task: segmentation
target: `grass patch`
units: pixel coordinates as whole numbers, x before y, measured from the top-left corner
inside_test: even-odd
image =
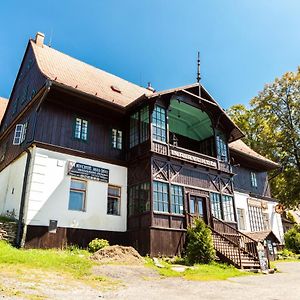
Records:
[[[82,250],[74,252],[66,250],[67,251],[48,249],[50,250],[33,249],[27,250],[21,249],[17,249],[13,247],[4,241],[0,241],[0,266],[11,265],[16,266],[21,265],[29,268],[56,271],[62,273],[70,274],[78,278],[85,276],[92,274],[91,273],[92,262],[88,259],[89,255],[88,251]]]
[[[252,273],[248,272],[242,271],[230,265],[213,262],[209,264],[196,264],[193,266],[188,267],[185,271],[181,272],[171,269],[176,266],[163,260],[159,261],[163,268],[157,268],[151,258],[146,258],[146,266],[153,268],[163,277],[181,277],[188,280],[210,281],[221,280],[225,280],[229,278],[236,277],[240,276],[253,275]]]
[[[0,214],[0,221],[1,223],[12,222],[16,222],[16,220],[8,217],[6,216],[1,216]]]

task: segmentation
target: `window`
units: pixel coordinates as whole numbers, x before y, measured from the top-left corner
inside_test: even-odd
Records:
[[[15,129],[13,141],[13,145],[19,145],[23,143],[25,141],[26,137],[28,123],[27,122],[24,124],[17,124]]]
[[[128,211],[129,216],[136,215],[150,210],[150,183],[148,182],[129,187],[129,213]]]
[[[251,186],[253,187],[257,187],[257,180],[256,173],[255,172],[251,172]]]
[[[233,197],[231,196],[223,195],[222,198],[223,213],[224,217],[224,221],[233,222],[235,221],[234,215],[233,202]]]
[[[108,195],[107,210],[107,214],[112,215],[120,215],[120,211],[121,193],[121,188],[116,186],[113,186],[109,185],[108,188]]]
[[[210,193],[210,197],[211,203],[212,212],[213,216],[219,219],[222,219],[221,199],[220,194],[214,193]]]
[[[75,138],[78,139],[85,141],[87,141],[88,127],[88,121],[80,118],[76,118],[75,122],[74,135]]]
[[[238,225],[238,229],[242,230],[246,230],[245,215],[245,210],[243,209],[237,208],[237,217]]]
[[[122,132],[121,130],[113,129],[112,130],[112,146],[114,149],[118,149],[121,150],[122,148]]]
[[[139,131],[138,133],[139,127],[139,113],[137,112],[130,116],[130,148],[134,147],[135,146],[139,143]]]
[[[168,185],[169,184],[156,181],[154,181],[153,184],[153,207],[154,211],[167,212],[169,211],[168,202],[168,195],[169,197],[168,190]]]
[[[181,214],[183,213],[183,188],[180,186],[175,185],[171,185],[171,211],[172,213]]]
[[[71,181],[70,190],[69,201],[69,205],[68,209],[70,210],[81,211],[85,211],[86,190],[86,181],[81,180],[72,178]]]
[[[153,137],[154,140],[160,141],[162,142],[166,142],[166,113],[164,108],[157,106],[155,106],[152,116]]]
[[[149,138],[149,110],[148,106],[146,106],[140,110],[140,142],[142,143],[148,140]]]
[[[267,213],[262,213],[263,218],[263,222],[264,230],[270,230],[270,223],[269,214]]]
[[[255,205],[248,205],[249,214],[250,224],[251,231],[263,231],[264,229],[264,224],[262,210],[261,206]]]
[[[217,154],[217,158],[220,160],[227,162],[228,160],[228,156],[227,145],[225,137],[222,133],[218,133],[216,137]]]

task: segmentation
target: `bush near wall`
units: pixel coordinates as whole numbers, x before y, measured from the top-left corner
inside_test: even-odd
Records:
[[[215,258],[215,252],[213,244],[213,240],[211,230],[207,226],[204,221],[200,218],[196,219],[193,227],[188,228],[187,233],[187,241],[186,254],[187,260],[190,264],[201,263],[208,263],[212,262]]]
[[[294,225],[294,227],[287,231],[284,236],[285,243],[285,247],[289,250],[294,252],[295,253],[300,254],[300,225]]]

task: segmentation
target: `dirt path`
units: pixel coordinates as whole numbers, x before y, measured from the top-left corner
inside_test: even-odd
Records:
[[[267,275],[238,277],[225,281],[190,281],[179,278],[166,278],[162,279],[153,269],[140,266],[103,265],[94,267],[93,271],[95,275],[100,280],[92,286],[80,281],[64,277],[60,274],[46,273],[42,273],[39,271],[34,271],[30,274],[22,273],[22,270],[13,274],[0,272],[0,299],[29,299],[33,300],[42,299],[128,299],[142,300],[167,299],[214,299],[219,300],[228,299],[237,300],[241,299],[246,300],[250,299],[275,300],[300,300],[300,263],[279,263],[279,269],[283,272],[272,275]],[[100,281],[106,277],[112,278],[112,282]]]

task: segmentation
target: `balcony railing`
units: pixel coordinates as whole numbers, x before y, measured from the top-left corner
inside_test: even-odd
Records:
[[[231,173],[231,167],[229,163],[221,161],[216,158],[200,153],[190,150],[172,145],[156,141],[153,141],[152,146],[152,151],[161,155],[172,157],[192,163],[207,167],[209,168]]]

